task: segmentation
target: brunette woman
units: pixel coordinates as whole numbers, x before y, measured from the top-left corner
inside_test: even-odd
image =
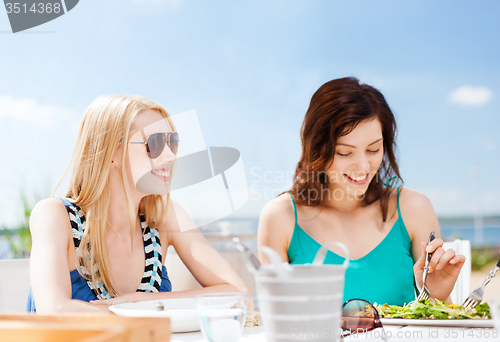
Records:
[[[313,95],[301,129],[302,155],[297,165],[293,187],[267,204],[261,214],[258,232],[258,246],[270,246],[291,264],[304,264],[312,262],[315,254],[321,245],[333,241],[341,242],[347,246],[351,260],[346,273],[344,299],[360,298],[372,302],[402,305],[415,299],[415,290],[421,289],[425,252],[433,252],[426,284],[432,298],[448,299],[465,259],[463,255],[456,255],[452,249],[443,250],[443,240],[439,238],[439,224],[431,203],[423,194],[398,185],[402,181],[395,155],[395,142],[396,124],[394,116],[383,95],[375,88],[359,82],[356,78],[341,78],[325,83]],[[341,264],[345,256],[343,251],[336,249],[327,253],[326,263]],[[431,231],[435,231],[437,238],[427,246],[427,242]],[[261,261],[267,262],[265,256],[260,252]]]

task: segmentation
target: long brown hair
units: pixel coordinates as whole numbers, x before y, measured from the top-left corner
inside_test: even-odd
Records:
[[[387,185],[396,179],[402,181],[395,155],[396,143],[395,145],[396,124],[394,116],[383,95],[374,87],[361,83],[354,76],[330,81],[321,86],[313,95],[301,128],[302,155],[297,165],[292,190],[286,191],[293,195],[294,200],[297,204],[311,206],[319,206],[323,204],[328,180],[326,170],[331,164],[335,155],[336,144],[339,137],[349,134],[361,121],[379,119],[382,128],[384,154],[383,160],[375,176],[372,180],[363,198],[365,203],[371,204],[380,198],[383,221],[387,220],[388,202],[390,191]]]

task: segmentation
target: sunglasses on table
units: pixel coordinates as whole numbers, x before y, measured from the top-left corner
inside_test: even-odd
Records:
[[[341,327],[344,332],[343,336],[347,336],[353,333],[363,333],[378,328],[382,328],[382,336],[385,336],[385,332],[381,323],[378,311],[376,309],[372,304],[365,300],[359,299],[352,299],[345,302],[342,307],[342,312]]]
[[[148,156],[150,159],[154,159],[161,155],[166,145],[169,147],[173,154],[177,154],[179,142],[179,136],[177,132],[169,132],[165,133],[155,133],[150,135],[146,138],[146,142],[129,142],[129,144],[145,144],[146,146]]]

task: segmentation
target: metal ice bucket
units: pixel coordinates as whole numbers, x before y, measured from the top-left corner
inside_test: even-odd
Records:
[[[271,265],[264,265],[255,275],[259,306],[267,341],[295,341],[299,340],[318,341],[339,341],[345,270],[348,265],[348,252],[346,246],[340,243],[330,243],[322,247],[318,252],[313,263],[309,265],[293,265],[283,264],[278,254],[270,248],[265,247],[261,250],[267,255]],[[343,265],[324,265],[323,262],[330,244],[335,244],[344,249],[347,257]]]

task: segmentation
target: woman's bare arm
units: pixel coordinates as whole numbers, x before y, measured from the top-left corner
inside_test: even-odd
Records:
[[[33,209],[30,219],[30,227],[32,239],[32,248],[30,260],[30,280],[36,307],[37,313],[55,313],[77,311],[103,312],[103,308],[93,306],[79,300],[72,300],[72,290],[70,276],[70,266],[68,262],[68,251],[72,234],[70,222],[64,204],[59,199],[51,198],[40,201]]]
[[[270,247],[276,251],[281,257],[283,261],[289,262],[288,253],[288,248],[293,232],[295,218],[291,201],[289,195],[284,194],[266,204],[262,211],[259,219],[258,234],[259,260],[264,264],[269,262],[266,257],[262,252],[261,247],[266,246]]]
[[[438,220],[432,205],[426,196],[415,191],[407,189],[401,192],[400,206],[403,218],[412,242],[412,254],[414,261],[414,272],[418,288],[422,288],[422,281],[423,269],[425,262],[426,248],[433,253],[429,267],[430,268],[426,282],[426,287],[429,288],[432,297],[442,300],[450,300],[449,296],[454,286],[461,269],[465,261],[464,255],[456,255],[454,249],[449,249],[445,251],[442,247],[443,241],[440,237],[440,230]],[[427,248],[427,244],[431,231],[436,232],[436,238]]]
[[[246,285],[225,259],[212,247],[179,204],[170,201],[166,219],[159,228],[161,231],[167,230],[168,244],[173,246],[180,258],[195,278],[203,287],[199,289],[162,293],[141,293],[139,292],[127,294],[108,300],[91,302],[94,304],[100,304],[107,305],[125,302],[171,298],[182,298],[191,297],[200,294],[219,292],[245,292],[249,294],[249,309],[253,309],[253,301],[250,293]]]

